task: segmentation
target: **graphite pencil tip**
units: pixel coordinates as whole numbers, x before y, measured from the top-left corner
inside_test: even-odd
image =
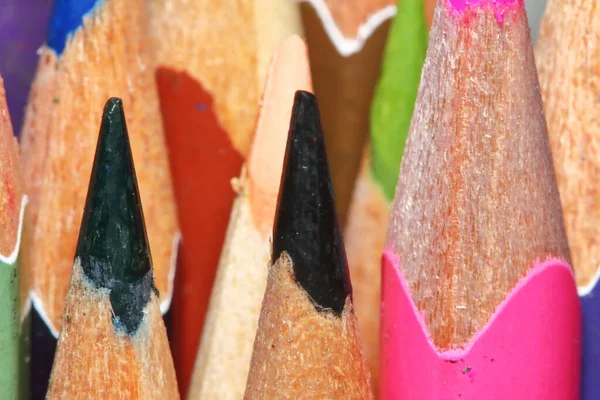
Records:
[[[83,271],[96,287],[110,289],[110,300],[112,305],[114,325],[128,333],[134,333],[140,325],[146,305],[154,288],[152,272],[152,264],[135,171],[122,103],[119,98],[112,98],[107,101],[104,110],[76,252],[76,257],[80,260]]]
[[[272,262],[276,261],[283,251],[287,252],[293,262],[295,279],[319,308],[332,310],[339,315],[342,313],[346,299],[352,290],[348,273],[346,256],[336,214],[332,184],[327,159],[317,100],[313,94],[303,91],[298,91],[295,96],[282,175],[273,235],[273,247]]]

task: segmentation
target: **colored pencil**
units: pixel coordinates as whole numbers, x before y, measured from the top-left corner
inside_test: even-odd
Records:
[[[433,22],[433,18],[436,4],[437,4],[437,0],[424,0],[425,10],[425,15],[427,23],[428,28],[431,28]]]
[[[546,129],[526,15],[522,0],[495,2],[481,1],[439,0],[437,7],[416,103],[396,189],[383,264],[381,398],[552,399],[578,399],[581,317]]]
[[[244,398],[248,400],[270,398],[321,399],[372,399],[367,367],[362,352],[357,323],[352,304],[352,291],[343,242],[337,221],[333,192],[316,98],[308,92],[298,91],[295,96],[273,230],[272,254],[264,297],[250,366],[250,370]]]
[[[323,123],[336,198],[338,213],[342,225],[345,224],[347,211],[355,180],[358,174],[364,145],[368,136],[369,126],[369,110],[374,89],[380,72],[382,55],[389,28],[389,21],[396,13],[395,0],[355,0],[351,1],[331,0],[306,0],[300,3],[300,7],[308,46],[315,92],[321,106]]]
[[[44,42],[51,9],[52,0],[22,0],[18,1],[1,1],[0,6],[0,55],[0,73],[4,77],[7,94],[7,101],[15,134],[20,131],[27,99],[37,62],[37,50]]]
[[[357,180],[349,210],[348,221],[344,234],[353,285],[356,313],[359,320],[372,380],[372,386],[377,398],[379,369],[379,348],[381,285],[381,254],[384,248],[391,202],[393,198],[401,159],[418,89],[422,66],[427,48],[428,34],[423,0],[401,0],[398,4],[397,13],[391,25],[382,65],[382,72],[374,95],[370,121],[370,154],[366,154]]]
[[[239,181],[238,195],[234,203],[227,235],[215,282],[188,399],[239,399],[243,397],[257,324],[267,279],[267,267],[270,256],[270,240],[292,106],[296,90],[308,90],[312,89],[306,46],[298,36],[292,36],[285,41],[274,55],[263,95],[256,133],[247,166],[243,171]]]
[[[154,284],[152,261],[133,159],[121,99],[110,98],[105,106],[78,240],[70,286],[65,308],[63,325],[59,339],[49,387],[47,399],[179,399],[174,368],[164,324],[161,316],[158,293]]]
[[[86,184],[93,160],[97,126],[97,112],[111,95],[121,96],[130,109],[133,153],[140,170],[138,177],[148,220],[148,232],[154,255],[156,286],[160,294],[161,310],[166,311],[170,304],[176,255],[179,238],[174,200],[153,72],[146,49],[146,14],[143,0],[106,0],[61,0],[55,2],[48,35],[48,44],[40,50],[40,62],[26,113],[22,142],[25,188],[30,199],[24,232],[23,270],[34,279],[27,284],[31,285],[35,311],[32,320],[32,363],[34,398],[44,398],[57,336],[60,330],[79,227],[78,222],[83,210]]]
[[[0,76],[0,176],[2,176],[0,187],[0,301],[2,307],[0,314],[0,385],[3,397],[9,399],[22,399],[27,398],[28,389],[27,372],[25,361],[27,356],[25,338],[29,333],[28,327],[23,325],[23,320],[28,302],[27,292],[22,293],[20,289],[20,281],[19,254],[24,212],[27,199],[23,192],[23,186],[19,156],[19,147],[13,132],[7,105],[3,79]]]
[[[294,1],[255,0],[242,2],[231,0],[156,0],[149,3],[151,22],[151,36],[157,64],[157,78],[183,239],[176,282],[179,288],[174,299],[172,321],[172,348],[181,391],[185,393],[189,385],[205,316],[226,232],[235,193],[230,184],[232,178],[239,176],[240,168],[249,150],[269,60],[275,48],[288,36],[301,31],[300,18]]]
[[[600,9],[594,0],[572,1],[553,1],[549,2],[542,24],[536,51],[536,59],[554,163],[564,217],[583,314],[582,383],[582,400],[599,398],[600,386],[597,377],[600,372],[600,331],[596,328],[600,322],[600,288],[598,281],[600,274],[600,245],[597,240],[600,233],[600,199],[597,194],[600,188],[597,182],[600,165],[600,135],[599,120],[600,106],[597,87],[600,74],[597,62],[600,58]]]

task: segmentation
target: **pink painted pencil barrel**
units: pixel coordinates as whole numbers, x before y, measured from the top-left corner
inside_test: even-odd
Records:
[[[528,25],[522,0],[439,0],[436,10],[422,77],[395,196],[383,261],[381,399],[579,399],[581,315],[541,102]]]

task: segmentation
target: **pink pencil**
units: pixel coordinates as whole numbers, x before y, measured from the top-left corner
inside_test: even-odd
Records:
[[[580,329],[581,317],[549,146],[523,0],[440,0],[436,9],[422,78],[398,183],[383,261],[381,399],[578,399],[579,390]]]

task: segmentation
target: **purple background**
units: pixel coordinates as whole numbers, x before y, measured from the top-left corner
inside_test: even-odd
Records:
[[[4,80],[8,104],[15,134],[19,133],[30,87],[37,64],[37,49],[45,42],[52,3],[52,0],[0,0],[0,73]]]

